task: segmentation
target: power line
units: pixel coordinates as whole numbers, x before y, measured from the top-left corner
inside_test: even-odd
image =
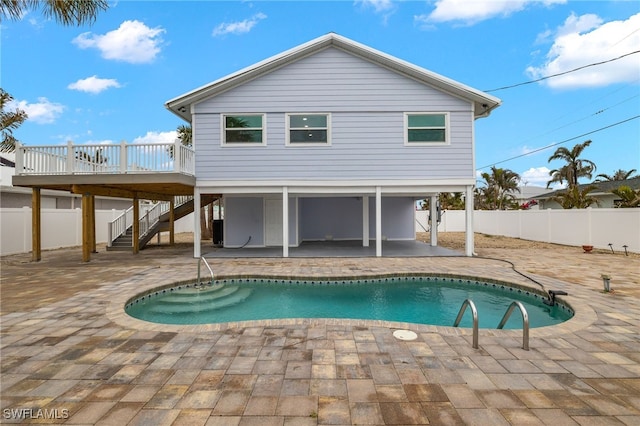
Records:
[[[555,74],[543,77],[538,79],[511,85],[484,91],[488,93],[517,87],[534,83],[555,77],[568,74],[583,69],[594,66],[600,65],[618,60],[631,55],[635,54],[640,53],[640,50],[636,50],[638,51],[631,52],[612,59],[586,65],[570,70]]]
[[[519,158],[527,156],[567,142],[584,137],[603,130],[617,126],[630,121],[636,119],[640,118],[640,114],[610,125],[605,126],[595,130],[588,132],[582,134],[562,141],[551,144],[541,148],[503,160],[489,164],[481,167],[475,169],[479,170]]]

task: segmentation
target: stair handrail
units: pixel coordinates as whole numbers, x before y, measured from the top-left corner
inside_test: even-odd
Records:
[[[133,206],[125,210],[119,215],[114,219],[108,223],[108,247],[112,247],[113,242],[122,235],[124,235],[129,227],[133,222]]]
[[[514,309],[518,307],[522,315],[523,323],[523,344],[522,349],[529,351],[529,323],[528,314],[525,307],[521,302],[517,301],[513,301],[505,313],[497,328],[502,329],[506,323]]]
[[[459,324],[467,307],[470,307],[472,313],[473,325],[473,342],[472,346],[474,349],[478,349],[478,315],[477,310],[475,305],[471,299],[466,299],[463,303],[456,318],[454,322],[453,327],[457,327]]]
[[[210,284],[211,285],[213,285],[214,281],[214,274],[212,269],[208,263],[204,256],[201,256],[198,261],[197,278],[197,280],[196,285],[200,286],[202,284],[200,280],[201,274],[201,264],[203,261],[205,265],[209,271],[211,277]]]

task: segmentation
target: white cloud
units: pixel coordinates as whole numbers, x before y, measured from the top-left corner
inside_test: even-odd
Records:
[[[97,94],[112,87],[115,88],[120,88],[121,86],[116,79],[105,79],[99,78],[95,75],[84,79],[81,79],[75,82],[68,85],[66,88],[94,94]]]
[[[444,22],[457,21],[468,25],[472,25],[478,22],[500,16],[505,17],[520,11],[533,4],[541,4],[547,6],[559,3],[566,3],[567,0],[437,0],[435,4],[435,8],[429,15],[420,15],[413,17],[417,24],[430,24],[438,22]]]
[[[73,43],[82,49],[93,48],[100,50],[102,58],[132,63],[148,63],[153,61],[160,52],[160,46],[163,41],[160,35],[166,31],[162,27],[150,28],[143,23],[135,20],[133,21],[124,21],[117,30],[114,30],[101,35],[88,32],[81,34],[73,39]]]
[[[212,33],[212,36],[222,36],[228,34],[232,34],[237,35],[247,33],[252,30],[254,26],[258,24],[258,22],[267,18],[267,15],[262,13],[258,13],[249,18],[242,21],[234,22],[222,23],[215,27]]]
[[[550,169],[544,166],[539,167],[533,167],[519,174],[521,178],[520,180],[523,185],[526,183],[527,186],[535,186],[546,187],[547,183],[551,178]],[[554,184],[550,189],[559,189],[563,187],[562,185]]]
[[[623,21],[613,21],[605,23],[598,16],[590,14],[579,16],[571,14],[562,25],[556,30],[554,42],[546,56],[546,62],[538,67],[532,66],[526,70],[531,78],[539,78],[571,70],[583,66],[613,59],[637,50],[640,45],[640,12]],[[551,87],[560,88],[598,87],[615,83],[639,81],[640,65],[639,54],[634,54],[615,61],[587,68],[561,76],[548,79],[543,82]]]
[[[136,137],[131,143],[138,144],[153,144],[174,143],[177,138],[177,131],[173,130],[174,131],[161,132],[153,131],[149,131],[143,136]]]
[[[396,6],[392,0],[360,0],[355,3],[361,3],[363,7],[368,8],[372,8],[375,13],[386,13],[395,10]]]
[[[44,97],[40,97],[36,103],[29,103],[26,101],[13,101],[8,104],[10,109],[20,109],[25,111],[28,116],[28,121],[32,121],[39,124],[49,124],[54,122],[62,114],[65,109],[64,105],[50,101]]]

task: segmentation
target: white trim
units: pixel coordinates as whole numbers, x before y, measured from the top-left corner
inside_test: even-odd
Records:
[[[282,240],[283,254],[283,258],[289,257],[289,203],[288,205],[289,199],[288,190],[286,186],[282,188],[282,208],[283,212],[282,219]]]
[[[369,232],[370,221],[369,208],[369,198],[366,194],[362,198],[362,203],[363,225],[363,230],[362,228],[363,234],[362,239],[363,247],[369,247],[369,241],[370,237]]]
[[[376,203],[375,201],[376,207],[376,257],[382,257],[382,212],[381,201],[382,197],[381,192],[381,188],[379,185],[376,189]]]
[[[473,226],[474,204],[474,193],[473,188],[475,187],[471,185],[466,188],[465,193],[465,255],[471,258],[474,254],[474,231]]]
[[[200,214],[201,209],[196,206],[200,206],[201,202],[200,192],[198,188],[194,188],[194,200],[193,198],[194,207],[194,258],[200,258],[201,254],[201,249],[200,245],[201,237],[200,219]]]
[[[234,147],[248,147],[267,146],[267,113],[220,113],[220,146],[225,148]],[[230,143],[226,142],[226,136],[225,129],[226,131],[225,118],[225,117],[229,116],[262,116],[262,142],[259,143],[255,142],[232,142]],[[249,130],[257,130],[256,128],[252,128]]]
[[[419,191],[428,192],[446,192],[450,187],[452,192],[462,192],[467,185],[475,185],[475,177],[470,178],[448,179],[420,180],[413,179],[389,180],[272,180],[196,180],[196,188],[212,188],[215,192],[224,189],[238,189],[245,188],[258,193],[266,192],[281,193],[282,186],[287,186],[299,192],[304,189],[310,192],[329,188],[337,191],[344,190],[369,188],[371,193],[375,193],[375,186],[381,186],[386,190],[393,190],[397,191],[401,189],[406,192]]]
[[[445,112],[433,111],[431,112],[404,112],[403,133],[404,141],[404,145],[414,147],[446,146],[451,144],[450,137],[450,112]],[[445,142],[436,141],[432,142],[428,141],[412,142],[408,140],[408,119],[410,115],[444,115],[445,121]]]
[[[326,147],[332,145],[332,139],[331,135],[332,129],[332,114],[327,112],[311,112],[307,113],[285,113],[285,146],[298,148],[305,147]],[[314,127],[309,130],[326,130],[327,134],[327,142],[321,143],[306,143],[296,142],[292,143],[290,140],[290,116],[298,116],[301,115],[319,115],[326,116],[327,125],[326,128]],[[300,129],[294,128],[295,131]]]

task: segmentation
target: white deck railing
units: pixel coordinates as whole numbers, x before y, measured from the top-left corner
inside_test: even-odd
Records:
[[[144,173],[180,173],[194,176],[194,168],[195,158],[193,149],[183,145],[178,141],[173,143],[143,144],[128,144],[124,141],[119,144],[99,144],[75,145],[70,141],[66,145],[46,146],[30,146],[20,145],[16,147],[16,175],[64,175],[87,174],[121,174]]]

